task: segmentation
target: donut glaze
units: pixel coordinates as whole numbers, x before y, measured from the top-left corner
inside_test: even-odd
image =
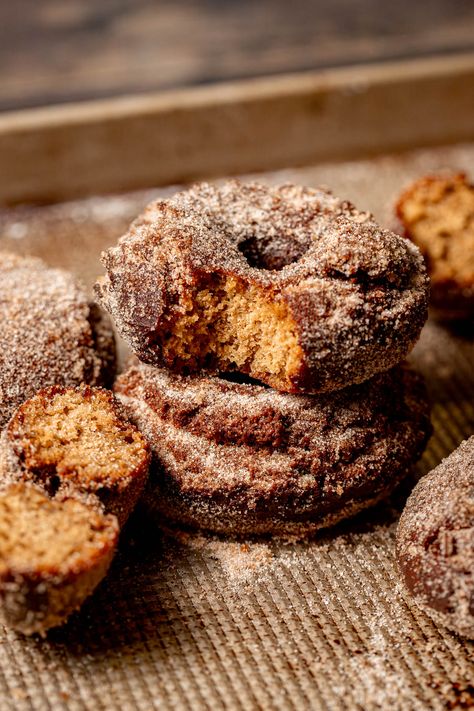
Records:
[[[144,500],[165,520],[180,526],[236,536],[259,534],[302,537],[352,514],[378,500],[394,488],[423,450],[430,433],[429,409],[423,384],[413,371],[401,367],[375,377],[366,383],[338,392],[316,396],[306,396],[280,393],[258,384],[239,383],[213,376],[182,376],[135,361],[116,381],[114,389],[127,414],[150,442],[153,454],[151,482]]]
[[[285,392],[327,392],[361,382],[401,361],[416,341],[427,314],[428,280],[422,258],[415,244],[379,227],[370,214],[358,212],[354,206],[325,191],[287,185],[275,187],[231,181],[219,187],[202,183],[167,200],[151,203],[116,246],[102,254],[107,274],[96,286],[99,299],[114,317],[118,330],[142,361],[186,374],[204,370],[210,373],[239,371]]]
[[[435,620],[462,635],[474,638],[474,436],[463,443],[437,467],[430,473],[422,478],[411,493],[401,517],[397,532],[397,554],[399,566],[406,586],[415,599]]]
[[[109,384],[113,380],[115,368],[115,343],[109,319],[103,315],[95,304],[89,303],[85,290],[64,270],[49,268],[39,259],[0,252],[0,427],[6,423],[17,406],[33,395],[41,388],[52,385]]]

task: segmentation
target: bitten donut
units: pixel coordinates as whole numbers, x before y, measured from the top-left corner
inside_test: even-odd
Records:
[[[135,505],[145,485],[149,462],[149,448],[143,436],[123,417],[122,408],[110,391],[92,387],[68,388],[55,386],[43,390],[19,407],[11,418],[0,439],[0,618],[8,625],[27,634],[44,631],[64,622],[82,603],[104,576],[115,550],[119,530]]]
[[[410,186],[400,197],[396,207],[397,214],[401,221],[405,230],[405,234],[417,244],[425,258],[431,279],[431,302],[439,315],[450,318],[463,318],[474,316],[474,185],[470,184],[463,173],[449,176],[427,176],[420,179]]]
[[[430,613],[433,619],[464,636],[474,638],[474,436],[466,441],[429,474],[422,478],[411,493],[399,522],[397,533],[397,554],[399,566],[406,587],[423,609]]]
[[[371,505],[392,490],[422,452],[430,432],[429,409],[423,384],[414,371],[398,368],[352,388],[318,396],[308,396],[280,393],[258,384],[233,382],[227,379],[210,376],[183,376],[135,362],[117,379],[114,389],[129,417],[149,440],[153,454],[150,482],[143,501],[167,523],[235,536],[259,534],[301,538]]]
[[[102,254],[107,274],[95,287],[100,301],[110,311],[122,336],[142,361],[186,374],[203,370],[211,373],[240,371],[279,390],[297,393],[330,391],[360,382],[398,363],[415,344],[427,314],[428,279],[419,250],[407,240],[379,227],[370,214],[357,211],[354,206],[324,191],[288,185],[273,187],[232,181],[219,187],[202,183],[167,200],[152,203],[115,247]]]
[[[113,382],[115,366],[115,350],[113,334],[108,318],[103,317],[97,306],[89,303],[84,289],[76,283],[70,274],[62,270],[49,268],[39,259],[0,252],[0,428],[8,420],[15,408],[41,388],[56,384],[71,386],[79,385],[83,382],[93,385]]]

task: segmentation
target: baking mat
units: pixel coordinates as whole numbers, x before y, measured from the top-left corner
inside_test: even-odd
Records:
[[[128,524],[109,576],[65,627],[51,632],[47,639],[28,639],[0,627],[0,711],[68,709],[72,710],[225,709],[438,710],[474,708],[474,645],[435,625],[405,595],[398,581],[394,560],[394,535],[398,512],[407,493],[407,485],[388,502],[302,545],[224,542],[199,536],[165,534],[140,511]],[[149,199],[174,190],[170,188],[38,208],[19,208],[0,212],[0,248],[40,255],[51,264],[67,267],[91,284],[101,269],[97,259],[101,248],[112,243]],[[434,437],[417,469],[417,475],[428,472],[464,438],[474,433],[474,326],[469,324],[448,328],[430,320],[411,358],[425,375],[433,402]],[[325,184],[363,209],[371,209],[383,223],[391,224],[391,205],[399,190],[414,176],[440,168],[466,169],[474,176],[474,144],[355,162],[330,164],[261,176],[264,180]]]

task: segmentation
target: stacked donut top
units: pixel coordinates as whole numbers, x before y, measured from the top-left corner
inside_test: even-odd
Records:
[[[285,393],[326,393],[360,383],[402,361],[415,343],[427,316],[428,278],[419,249],[408,240],[378,226],[371,215],[323,190],[287,185],[274,187],[230,181],[219,187],[202,183],[167,200],[159,200],[149,205],[118,244],[102,255],[107,274],[96,287],[98,297],[114,318],[119,331],[141,361],[185,374],[203,371],[214,374],[238,371]]]

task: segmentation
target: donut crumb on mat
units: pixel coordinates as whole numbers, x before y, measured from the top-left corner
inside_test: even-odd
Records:
[[[205,556],[219,563],[229,582],[234,584],[247,583],[252,581],[266,568],[271,565],[274,560],[274,555],[271,545],[263,542],[249,541],[229,541],[201,533],[183,531],[178,529],[171,529],[165,526],[164,533],[178,542],[192,550],[201,552]]]

